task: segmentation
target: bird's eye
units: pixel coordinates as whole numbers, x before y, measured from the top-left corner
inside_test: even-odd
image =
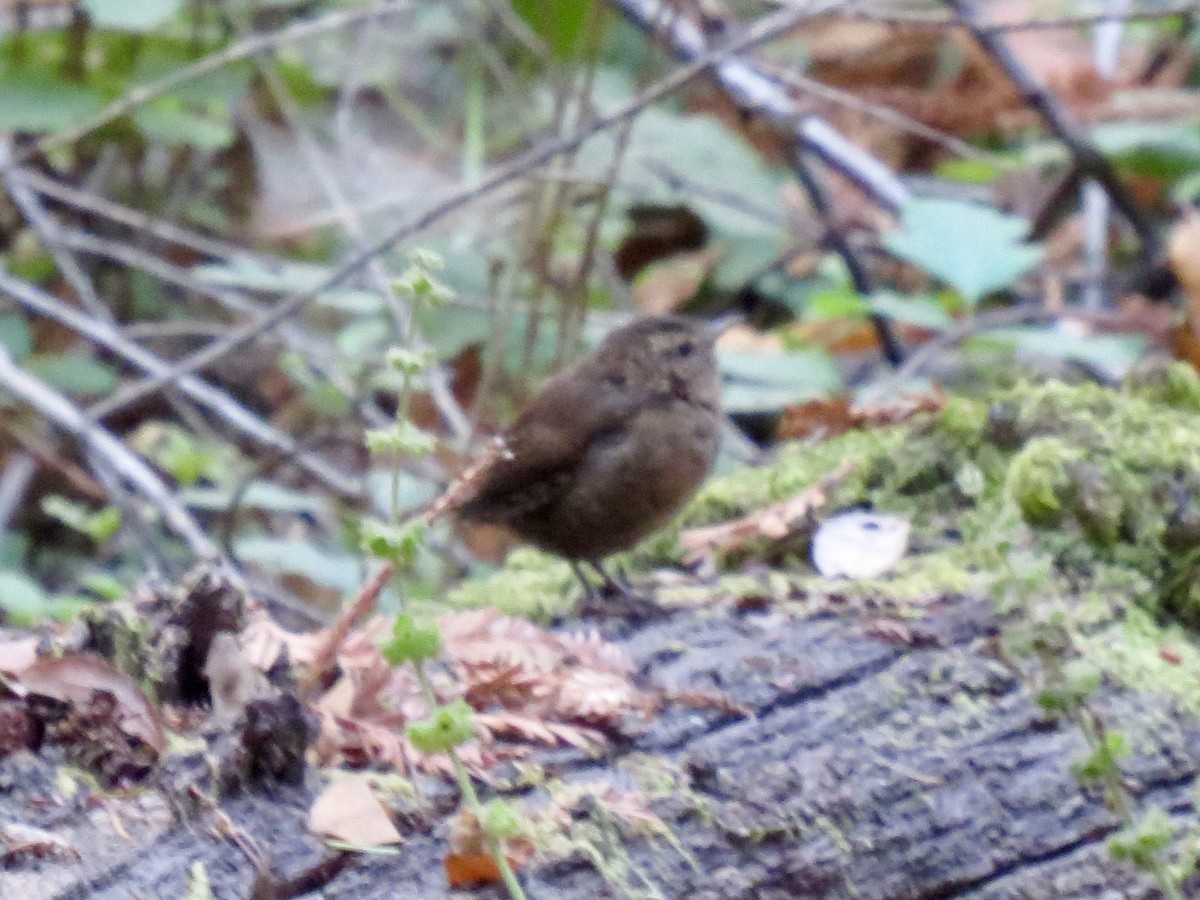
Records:
[[[677,355],[683,358],[689,357],[694,351],[694,345],[688,341],[679,345],[676,349]]]

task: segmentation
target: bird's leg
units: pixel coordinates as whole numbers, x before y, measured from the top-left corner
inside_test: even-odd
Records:
[[[636,596],[630,585],[626,574],[618,570],[618,577],[614,578],[599,561],[591,561],[587,564],[601,577],[605,591],[611,594],[626,597],[632,597]]]
[[[589,597],[581,610],[583,615],[604,618],[619,618],[631,623],[648,622],[664,618],[669,612],[657,604],[651,596],[640,594],[629,584],[625,573],[620,573],[620,578],[614,578],[599,561],[591,560],[586,563],[587,567],[596,572],[603,580],[603,585],[598,598]]]
[[[573,572],[579,581],[583,589],[586,603],[590,605],[595,603],[599,598],[597,595],[597,588],[593,583],[586,575],[581,564],[575,561],[570,561],[569,564]]]

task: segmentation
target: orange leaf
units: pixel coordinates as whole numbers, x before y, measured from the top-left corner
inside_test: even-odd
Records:
[[[500,883],[502,878],[497,862],[490,854],[482,853],[466,854],[448,853],[443,861],[449,887],[458,888],[472,885]]]

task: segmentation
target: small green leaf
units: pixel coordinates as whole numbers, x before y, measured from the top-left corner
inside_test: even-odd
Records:
[[[168,147],[192,147],[202,150],[215,152],[226,148],[232,143],[236,135],[232,122],[226,117],[216,117],[187,109],[175,98],[164,98],[154,103],[143,107],[134,113],[134,122],[145,137]]]
[[[810,350],[780,354],[721,351],[719,355],[720,366],[726,380],[723,392],[723,405],[728,412],[737,413],[771,411],[816,396],[835,392],[842,387],[842,378],[833,359],[822,351]]]
[[[365,443],[370,452],[374,454],[394,453],[414,458],[426,457],[433,453],[437,445],[437,439],[435,435],[419,427],[409,420],[405,419],[387,428],[371,430],[365,435]]]
[[[584,48],[583,36],[587,25],[594,20],[592,9],[597,0],[556,0],[549,2],[542,0],[512,0],[512,7],[526,23],[549,47],[555,59],[565,61],[579,58]]]
[[[1043,248],[1025,242],[1029,226],[1025,220],[976,203],[951,200],[918,198],[911,201],[902,208],[900,227],[885,238],[884,245],[889,252],[919,267],[958,290],[969,304],[975,304],[986,295],[1010,286],[1022,275],[1037,264],[1044,254]]]
[[[394,666],[436,658],[442,651],[442,639],[439,629],[435,626],[417,627],[409,615],[399,615],[395,621],[392,637],[381,646],[381,653],[388,662]]]
[[[99,28],[135,32],[147,32],[159,27],[167,22],[179,12],[183,5],[183,0],[82,0],[82,7],[90,16],[94,24]]]
[[[18,314],[0,315],[0,345],[15,361],[20,361],[30,354],[33,348],[33,334],[28,322],[24,317]]]
[[[494,798],[483,806],[482,813],[480,820],[484,831],[493,837],[502,840],[514,837],[522,832],[522,821],[511,804],[500,798]]]
[[[0,131],[20,131],[35,132],[60,130],[76,124],[98,111],[104,103],[101,95],[92,88],[52,77],[46,73],[21,70],[13,70],[0,74]]]
[[[392,560],[400,569],[408,569],[415,563],[426,536],[428,526],[420,517],[407,520],[397,525],[390,525],[375,519],[364,519],[361,528],[361,541],[364,551],[380,559]]]
[[[27,370],[58,390],[82,397],[98,397],[112,392],[117,387],[118,377],[113,368],[101,362],[86,351],[69,351],[64,353],[48,354],[37,353],[27,358],[24,363]]]
[[[935,171],[938,177],[957,182],[971,184],[989,184],[996,180],[1001,171],[998,166],[989,160],[975,159],[947,159],[937,165]]]
[[[0,608],[10,620],[19,625],[30,625],[48,615],[51,607],[51,601],[39,585],[27,576],[14,571],[0,570]]]
[[[928,296],[913,296],[905,297],[889,291],[881,291],[871,295],[869,305],[872,311],[891,320],[935,331],[942,331],[953,325],[953,320],[937,298]]]
[[[87,536],[95,543],[102,544],[114,535],[121,526],[121,516],[117,507],[106,507],[97,511],[93,511],[83,504],[74,502],[60,495],[47,495],[42,502],[42,510],[48,515],[65,525]]]
[[[407,729],[407,736],[414,746],[423,753],[444,753],[472,738],[474,709],[464,700],[460,698],[447,705],[438,708],[431,719],[409,725]]]

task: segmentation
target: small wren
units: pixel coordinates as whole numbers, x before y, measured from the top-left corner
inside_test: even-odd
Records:
[[[646,317],[613,331],[594,351],[549,381],[502,436],[504,451],[482,472],[475,492],[460,508],[462,518],[503,526],[530,544],[569,560],[591,599],[593,590],[578,567],[586,563],[603,577],[607,587],[620,589],[600,565],[605,557],[628,549],[668,523],[696,491],[712,469],[718,452],[720,425],[720,380],[714,347],[717,330],[681,317]]]

